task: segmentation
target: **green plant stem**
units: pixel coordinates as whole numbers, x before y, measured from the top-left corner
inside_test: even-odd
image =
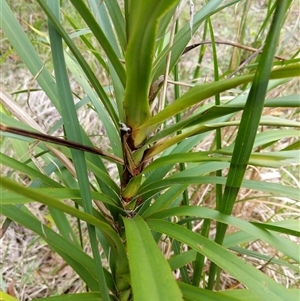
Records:
[[[185,189],[182,194],[183,198],[183,205],[189,205],[189,200],[188,191],[189,190]],[[177,82],[179,82],[179,74],[178,69],[178,65],[177,63],[174,67],[174,80]],[[174,90],[175,100],[180,97],[180,89],[179,85],[174,85]],[[181,172],[185,170],[185,164],[183,163],[179,163],[179,169]],[[181,114],[179,113],[177,114],[176,115],[176,123],[180,122],[181,118]],[[175,34],[177,33],[178,29],[178,21],[177,19],[175,26]],[[188,222],[187,225],[188,229],[192,229],[192,225],[191,222]],[[181,134],[181,130],[177,131],[177,135]]]
[[[214,67],[214,81],[217,82],[219,81],[219,77],[217,52],[214,34],[214,32],[210,18],[207,19],[211,39],[212,43],[213,63]],[[216,209],[220,211],[220,205],[222,198],[222,185],[216,184]],[[222,148],[221,128],[217,128],[216,131],[215,137],[216,149],[218,150]],[[220,105],[220,94],[216,94],[215,97],[215,105]],[[222,177],[222,170],[217,170],[216,172],[216,176],[218,177]],[[218,280],[216,283],[216,289],[219,290],[220,284]],[[221,270],[218,266],[217,273],[219,275],[220,275]]]
[[[197,79],[199,76],[201,65],[205,53],[206,47],[206,45],[205,44],[201,44],[199,51],[199,55],[197,65],[194,72],[193,79],[193,83],[196,83]],[[204,23],[204,27],[202,37],[202,41],[205,41],[206,39],[208,23],[207,20]]]
[[[184,264],[184,266],[180,268],[180,272],[183,282],[190,284],[190,281],[187,269],[187,268]],[[181,253],[180,250],[180,242],[173,240],[172,244],[172,248],[174,252],[175,255],[177,255]]]
[[[200,282],[202,273],[203,272],[205,256],[204,257],[201,253],[197,253],[196,259],[193,264],[194,271],[193,275],[192,284],[194,286],[199,287]],[[210,219],[205,219],[201,230],[201,235],[208,238],[209,236],[211,221]],[[204,287],[205,286],[205,282],[203,286]]]

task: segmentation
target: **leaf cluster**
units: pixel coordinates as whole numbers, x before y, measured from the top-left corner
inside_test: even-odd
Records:
[[[208,1],[203,4],[177,0],[151,1],[125,0],[123,6],[117,0],[91,1],[69,0],[79,20],[75,20],[58,0],[36,0],[43,13],[48,32],[43,37],[43,42],[51,51],[51,59],[54,75],[37,52],[5,0],[1,2],[0,22],[2,31],[27,68],[62,118],[46,132],[3,91],[1,101],[5,109],[0,112],[2,136],[10,140],[16,152],[18,142],[24,150],[35,140],[31,156],[18,158],[1,153],[1,164],[9,168],[12,172],[2,176],[0,181],[2,192],[0,210],[6,219],[2,226],[2,236],[13,220],[34,232],[70,265],[86,284],[87,292],[66,296],[58,296],[39,300],[144,300],[297,300],[297,291],[286,288],[245,260],[248,254],[269,264],[288,267],[298,273],[299,246],[285,236],[299,237],[299,227],[295,218],[291,218],[282,223],[275,220],[268,220],[258,223],[233,216],[234,206],[248,200],[239,192],[244,189],[264,193],[264,202],[278,196],[296,202],[299,197],[299,190],[291,184],[266,182],[250,177],[247,169],[291,167],[299,162],[299,123],[288,117],[282,118],[263,113],[276,109],[292,110],[299,106],[299,96],[293,93],[281,96],[273,93],[281,86],[287,86],[298,77],[300,68],[296,52],[286,57],[278,52],[282,29],[289,14],[292,1],[269,1],[264,22],[260,26],[256,39],[264,39],[259,48],[245,46],[247,11],[251,6],[251,1]],[[226,43],[232,46],[231,61],[225,72],[221,73],[217,48],[222,41],[216,40],[212,19],[227,10],[233,11],[239,4],[243,9],[236,43]],[[95,111],[109,143],[97,146],[79,122],[78,110],[85,106]],[[57,232],[42,223],[25,204],[36,202],[47,206]],[[286,260],[252,251],[247,246],[260,239],[285,256]],[[212,47],[213,78],[199,83],[207,44]],[[185,71],[180,68],[184,59],[199,52],[190,84],[181,82]],[[222,269],[245,289],[239,290],[220,290]],[[83,246],[83,231],[79,223],[84,221],[92,254],[85,254]],[[209,43],[191,43],[203,25],[203,40],[209,39]],[[13,179],[13,173],[25,174],[29,181],[24,185]],[[78,96],[71,88],[71,76],[80,86],[83,92]],[[58,138],[48,134],[61,127],[65,138]],[[210,189],[209,197],[203,194],[201,203],[196,197],[204,188]],[[182,17],[186,5],[190,8],[189,18]],[[72,228],[71,218],[78,219],[78,229]],[[236,232],[228,234],[228,226],[236,228]],[[287,140],[289,145],[281,147],[279,141]],[[99,80],[99,69],[104,76],[105,80]],[[251,52],[245,60],[243,50]],[[213,203],[212,208],[206,206],[209,200]],[[111,165],[115,171],[114,177],[110,172]],[[7,300],[15,299],[2,293]],[[42,160],[44,165],[37,164],[37,159]],[[96,62],[98,70],[90,62]]]

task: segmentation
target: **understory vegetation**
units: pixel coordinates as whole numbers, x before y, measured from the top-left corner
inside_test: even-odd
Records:
[[[172,0],[114,0],[24,1],[2,0],[0,4],[1,50],[0,138],[1,188],[1,258],[0,299],[8,301],[43,300],[163,301],[244,300],[299,300],[299,203],[299,8],[295,0],[227,0],[202,1]]]

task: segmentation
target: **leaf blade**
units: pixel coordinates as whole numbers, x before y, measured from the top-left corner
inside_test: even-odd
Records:
[[[264,300],[272,300],[280,301],[287,298],[290,300],[296,301],[295,295],[290,292],[282,286],[236,256],[223,247],[208,239],[176,224],[156,219],[148,219],[147,223],[151,229],[160,233],[163,233],[181,242],[185,243],[198,252],[211,259],[216,264],[226,271],[227,271],[251,290],[255,294]]]
[[[155,300],[160,301],[171,300],[178,301],[182,300],[181,293],[171,271],[169,266],[160,252],[145,222],[139,215],[132,219],[123,219],[124,221],[127,239],[132,286],[133,290],[134,300],[139,301],[151,301]]]

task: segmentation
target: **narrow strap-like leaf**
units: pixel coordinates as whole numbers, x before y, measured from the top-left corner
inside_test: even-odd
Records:
[[[133,297],[135,301],[164,301],[168,300],[177,301],[182,301],[181,293],[177,284],[172,274],[170,267],[160,251],[152,235],[150,230],[144,220],[139,215],[132,219],[124,219],[126,234],[129,257],[129,261],[131,276],[131,280],[133,291]]]

